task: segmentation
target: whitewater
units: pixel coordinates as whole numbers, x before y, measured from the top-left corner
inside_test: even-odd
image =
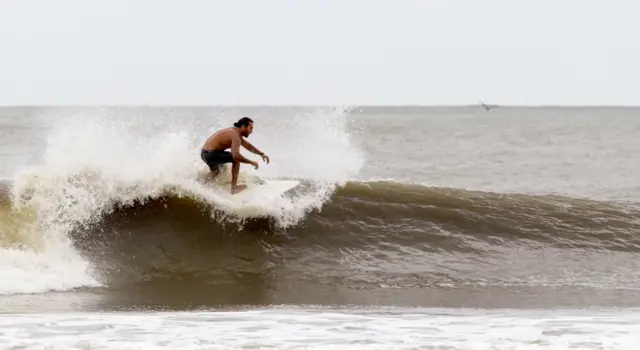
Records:
[[[299,179],[305,182],[305,187],[292,198],[284,197],[266,202],[252,202],[238,206],[216,193],[202,181],[208,174],[208,169],[199,157],[200,146],[209,134],[233,124],[235,115],[222,113],[215,118],[195,120],[186,115],[173,115],[169,118],[156,118],[144,109],[124,116],[120,110],[83,111],[37,116],[47,120],[48,132],[40,163],[23,169],[14,175],[10,186],[11,206],[15,213],[27,215],[33,220],[13,225],[13,236],[20,236],[20,240],[0,251],[0,280],[9,281],[0,287],[0,294],[47,292],[102,285],[90,264],[75,251],[69,237],[71,231],[90,226],[119,206],[128,206],[170,194],[190,197],[212,205],[211,215],[222,221],[236,222],[248,218],[266,216],[275,218],[278,226],[287,227],[296,224],[311,210],[320,208],[336,188],[357,173],[363,161],[362,154],[351,142],[345,125],[348,121],[341,110],[305,112],[286,119],[274,115],[261,117],[251,141],[269,153],[274,161],[270,165],[262,164],[259,171],[244,166],[240,177],[255,176],[266,179]]]

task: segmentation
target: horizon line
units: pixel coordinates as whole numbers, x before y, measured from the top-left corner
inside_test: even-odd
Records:
[[[529,104],[496,104],[488,103],[466,104],[114,104],[109,103],[105,104],[0,104],[0,108],[23,108],[52,107],[56,108],[73,107],[87,107],[91,108],[102,107],[106,107],[117,108],[122,107],[129,108],[133,107],[156,108],[209,108],[213,107],[232,108],[280,108],[284,107],[291,108],[343,108],[347,109],[362,108],[444,108],[479,107],[483,108],[488,107],[492,109],[497,108],[580,108],[588,107],[593,108],[629,108],[640,107],[640,104]]]

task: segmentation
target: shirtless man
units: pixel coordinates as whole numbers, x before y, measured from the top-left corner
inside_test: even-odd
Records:
[[[243,157],[240,153],[240,145],[253,153],[261,156],[264,161],[269,164],[269,157],[245,140],[244,137],[248,137],[253,131],[253,121],[247,117],[243,117],[231,127],[220,130],[215,133],[208,138],[202,148],[201,153],[201,158],[209,167],[214,176],[218,175],[220,170],[220,165],[228,163],[232,163],[232,176],[231,193],[234,194],[246,189],[246,185],[237,185],[240,163],[245,163],[253,165],[258,170],[258,163]],[[231,147],[231,152],[225,150]]]

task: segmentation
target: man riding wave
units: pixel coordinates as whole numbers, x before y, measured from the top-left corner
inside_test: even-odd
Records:
[[[236,122],[232,127],[219,130],[210,136],[205,142],[201,151],[201,158],[209,167],[214,176],[218,175],[220,171],[220,166],[227,163],[232,163],[232,172],[231,193],[234,194],[246,189],[246,185],[237,185],[240,163],[252,164],[258,170],[258,163],[243,157],[240,153],[240,146],[241,146],[253,153],[261,156],[264,161],[269,165],[270,160],[268,156],[244,139],[250,135],[253,131],[253,120],[247,117],[243,117]],[[230,148],[231,152],[225,151]]]

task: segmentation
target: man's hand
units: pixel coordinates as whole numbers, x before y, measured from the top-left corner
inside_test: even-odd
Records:
[[[261,153],[262,160],[266,162],[268,165],[270,161],[270,160],[268,156],[267,155],[263,153],[262,155]]]
[[[257,171],[259,167],[259,166],[257,162],[253,161],[252,160],[250,164],[254,166]]]

